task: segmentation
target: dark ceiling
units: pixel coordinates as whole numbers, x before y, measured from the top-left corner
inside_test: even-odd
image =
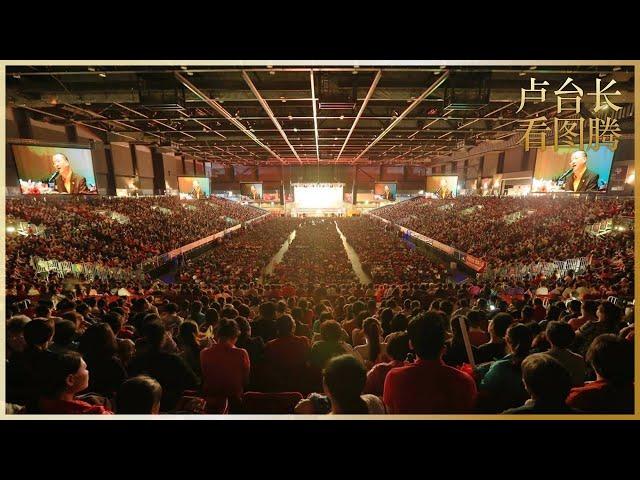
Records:
[[[584,91],[582,117],[591,116],[595,79],[601,78],[603,88],[613,78],[617,83],[611,90],[619,90],[621,95],[609,98],[619,106],[633,104],[633,67],[440,67],[212,67],[188,66],[37,66],[7,67],[7,105],[27,109],[32,117],[54,123],[83,125],[92,129],[106,140],[157,145],[217,163],[277,164],[284,163],[350,163],[427,164],[456,150],[490,140],[508,139],[521,126],[520,121],[540,115],[553,116],[557,107],[554,93],[570,76]],[[528,88],[531,77],[549,82],[545,103],[529,103],[517,114],[522,88]],[[624,133],[633,132],[633,120],[620,117],[619,122]]]

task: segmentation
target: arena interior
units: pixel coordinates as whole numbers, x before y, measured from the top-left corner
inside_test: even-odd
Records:
[[[6,413],[17,415],[68,414],[310,414],[314,415],[481,414],[634,414],[634,69],[626,66],[278,66],[153,66],[8,66],[6,68],[6,276]]]

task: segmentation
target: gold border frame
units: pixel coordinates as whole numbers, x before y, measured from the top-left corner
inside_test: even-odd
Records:
[[[0,144],[6,146],[6,66],[48,65],[85,66],[103,65],[108,66],[122,65],[177,66],[184,65],[207,66],[249,66],[306,67],[357,66],[361,67],[390,66],[404,67],[463,66],[577,66],[581,65],[600,66],[634,66],[634,103],[638,104],[640,81],[638,77],[640,60],[432,60],[323,60],[238,60],[234,61],[180,60],[100,60],[96,61],[78,60],[0,60]],[[117,415],[109,416],[83,415],[7,415],[5,399],[5,361],[0,362],[0,420],[40,420],[45,419],[68,420],[181,420],[185,419],[218,420],[306,420],[310,419],[341,420],[537,420],[640,420],[640,386],[637,381],[640,368],[640,353],[638,349],[639,338],[635,335],[635,413],[631,415],[345,415],[341,416],[309,415]],[[6,168],[6,148],[1,148],[0,159],[3,167],[0,172],[0,187],[2,191],[2,211],[0,223],[0,293],[5,296],[5,228]],[[640,146],[635,139],[635,132],[640,130],[640,118],[636,112],[634,122],[634,164],[640,150]],[[5,328],[0,328],[0,357],[4,360],[6,353]],[[637,214],[635,224],[634,250],[636,260],[640,251]],[[639,266],[634,263],[635,299],[640,297],[640,286],[637,281]],[[640,206],[640,198],[634,190],[635,208],[637,213]],[[5,302],[0,300],[0,317],[5,318]],[[636,304],[634,313],[637,318],[640,307]]]

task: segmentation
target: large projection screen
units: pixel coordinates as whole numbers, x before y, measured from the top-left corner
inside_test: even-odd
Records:
[[[294,200],[297,209],[338,209],[343,207],[343,184],[323,185],[322,184],[314,185],[310,184],[306,185],[294,185]]]
[[[87,147],[68,147],[52,145],[42,145],[12,144],[20,185],[21,193],[26,194],[98,194],[93,166],[91,149]]]

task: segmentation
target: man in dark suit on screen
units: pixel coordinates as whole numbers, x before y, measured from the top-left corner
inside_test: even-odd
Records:
[[[72,170],[69,159],[62,153],[53,155],[52,159],[55,170],[55,191],[60,193],[81,194],[90,192],[87,186],[85,177],[77,174]]]
[[[575,152],[571,155],[570,166],[572,169],[572,173],[567,177],[563,188],[567,191],[579,192],[598,191],[598,185],[599,175],[587,168],[587,155],[585,151],[580,150]]]
[[[193,179],[192,190],[189,194],[195,199],[199,199],[203,197],[204,193],[198,181]]]

